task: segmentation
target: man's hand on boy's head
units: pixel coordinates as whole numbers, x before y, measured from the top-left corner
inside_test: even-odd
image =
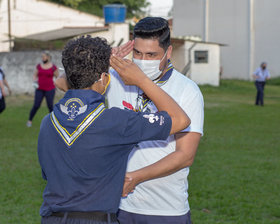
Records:
[[[131,41],[131,40],[126,43],[118,47],[113,47],[112,50],[112,55],[113,55],[123,58],[125,57],[132,51],[134,43],[134,40]]]
[[[137,65],[130,60],[126,59],[121,59],[123,58],[117,57],[112,55],[110,59],[110,63],[113,68],[117,71],[123,81],[126,85],[135,85],[139,87],[139,86],[142,82],[144,78],[148,78],[147,77]]]

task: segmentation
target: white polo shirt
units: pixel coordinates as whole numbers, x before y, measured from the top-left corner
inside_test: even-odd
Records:
[[[258,68],[257,68],[255,72],[252,74],[255,74],[257,76],[256,81],[261,82],[265,82],[267,78],[270,78],[270,74],[268,70],[269,69],[264,69],[264,70],[260,67]]]
[[[148,215],[171,216],[184,215],[189,211],[188,194],[188,183],[187,179],[189,172],[188,167],[168,176],[147,181],[136,186],[135,191],[125,198],[121,199],[120,209],[134,213]],[[183,132],[197,132],[203,134],[204,110],[204,106],[203,97],[197,85],[191,80],[174,69],[169,79],[161,85],[161,88],[167,92],[183,109],[187,113],[191,120],[191,125]],[[148,141],[142,142],[130,153],[127,170],[129,172],[145,167],[156,162],[175,151],[176,146],[176,142],[173,134],[163,141]],[[132,86],[125,86],[116,71],[110,69],[111,79],[111,83],[107,93],[109,107],[117,107],[125,109],[138,109],[141,100],[139,96],[142,92],[138,87]],[[151,101],[146,105],[146,109],[154,113],[158,110]]]

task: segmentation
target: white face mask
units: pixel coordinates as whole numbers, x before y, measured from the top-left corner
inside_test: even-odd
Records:
[[[162,72],[159,68],[160,64],[166,55],[167,54],[167,50],[161,60],[142,60],[133,58],[133,62],[140,68],[149,79],[154,80],[158,78]]]

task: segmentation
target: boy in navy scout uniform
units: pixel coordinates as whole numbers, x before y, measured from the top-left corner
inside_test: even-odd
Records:
[[[88,36],[69,41],[62,52],[62,62],[64,67],[69,88],[65,95],[55,106],[53,112],[46,116],[42,121],[38,141],[38,155],[43,177],[47,182],[43,195],[43,203],[40,210],[43,224],[69,223],[74,224],[87,224],[118,223],[116,216],[122,192],[128,156],[131,151],[140,141],[153,140],[164,140],[169,136],[187,127],[190,123],[189,118],[177,104],[148,78],[144,74],[133,62],[111,55],[111,49],[105,40]],[[110,80],[108,72],[110,61],[112,66],[120,74],[125,84],[139,86],[156,105],[158,109],[158,113],[144,113],[116,108],[106,109],[104,95]]]

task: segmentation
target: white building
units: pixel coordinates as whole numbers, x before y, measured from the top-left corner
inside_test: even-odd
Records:
[[[56,4],[41,0],[0,0],[0,65],[3,69],[10,85],[13,90],[13,94],[34,93],[32,85],[32,78],[36,65],[40,63],[42,51],[34,49],[31,51],[26,51],[10,52],[10,47],[12,48],[14,44],[14,38],[21,38],[30,40],[45,41],[68,39],[85,34],[93,36],[105,37],[112,46],[116,46],[121,43],[126,43],[129,39],[129,27],[128,23],[112,23],[106,26],[104,19],[96,16]],[[51,50],[52,60],[58,67],[62,67],[61,60],[61,51],[57,51]],[[10,10],[8,10],[8,2],[10,2]],[[9,35],[11,38],[11,47],[9,41]],[[39,42],[41,45],[43,42]]]
[[[214,86],[219,86],[220,76],[220,48],[221,44],[198,41],[194,41],[186,39],[178,38],[171,38],[173,48],[172,57],[172,62],[175,68],[191,79],[198,84],[202,85],[207,84]]]
[[[221,49],[221,64],[223,68],[222,78],[233,78],[249,80],[254,70],[259,66],[262,61],[266,61],[272,77],[280,76],[280,66],[278,54],[280,51],[280,32],[278,29],[280,25],[279,13],[280,9],[280,0],[186,0],[175,0],[173,12],[173,31],[175,36],[184,35],[190,35],[199,36],[205,41],[223,43],[229,45]]]
[[[10,46],[13,47],[13,41],[11,41],[11,46],[9,40],[15,38],[24,38],[45,41],[64,38],[69,38],[84,34],[91,34],[106,37],[109,43],[113,42],[117,45],[122,39],[122,43],[128,41],[129,35],[129,27],[127,23],[112,24],[105,26],[103,18],[86,13],[46,1],[40,0],[0,0],[0,52],[5,52],[10,51]],[[8,6],[8,2],[10,2],[10,7]]]

